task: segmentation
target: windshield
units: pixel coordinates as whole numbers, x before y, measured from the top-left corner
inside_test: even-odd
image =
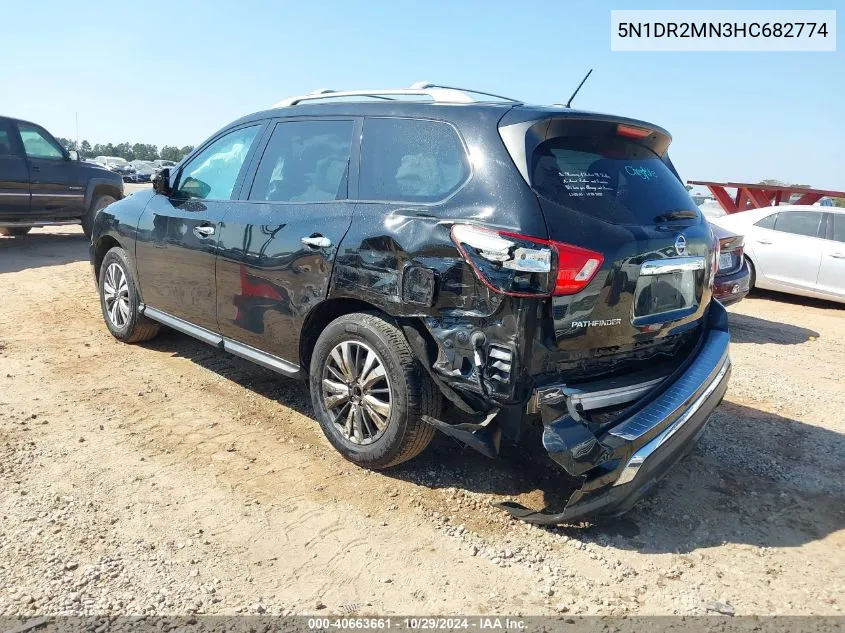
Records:
[[[698,219],[699,212],[684,186],[664,162],[651,150],[632,141],[618,137],[602,138],[592,137],[560,137],[549,140],[537,146],[532,158],[531,185],[539,195],[563,206],[614,224],[658,224],[665,221]]]

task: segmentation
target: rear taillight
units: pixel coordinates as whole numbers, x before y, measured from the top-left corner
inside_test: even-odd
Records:
[[[720,252],[720,240],[716,237],[711,228],[711,240],[712,256],[709,279],[709,286],[712,287],[716,273],[718,269],[718,265]]]
[[[603,255],[584,248],[509,232],[493,230],[472,225],[457,224],[452,227],[451,236],[462,255],[485,285],[493,291],[509,295],[530,297],[574,294],[586,287],[601,267]]]

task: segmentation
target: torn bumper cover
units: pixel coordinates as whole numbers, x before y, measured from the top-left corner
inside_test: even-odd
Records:
[[[589,516],[622,514],[631,508],[674,464],[691,450],[726,391],[731,368],[727,319],[724,309],[715,302],[709,316],[710,324],[694,356],[650,393],[635,403],[611,426],[596,436],[569,411],[552,420],[544,419],[543,443],[552,458],[568,472],[582,478],[582,486],[574,492],[562,512],[534,511],[509,501],[499,505],[513,516],[530,523],[545,524],[571,523]]]

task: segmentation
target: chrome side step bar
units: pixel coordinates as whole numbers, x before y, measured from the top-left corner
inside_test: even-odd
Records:
[[[189,335],[215,347],[222,348],[223,338],[222,336],[204,328],[195,325],[191,323],[158,310],[149,306],[141,306],[140,313],[147,317],[183,333]]]
[[[301,368],[297,365],[275,356],[268,354],[250,346],[232,340],[221,335],[151,307],[142,304],[138,310],[147,317],[208,344],[255,363],[265,368],[282,374],[286,376],[298,378],[301,374]]]

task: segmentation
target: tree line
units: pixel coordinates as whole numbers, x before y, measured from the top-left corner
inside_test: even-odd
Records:
[[[87,140],[83,140],[77,147],[77,142],[59,136],[58,141],[69,150],[76,150],[82,158],[88,159],[98,156],[110,156],[121,157],[128,161],[137,160],[146,160],[150,161],[159,159],[177,162],[193,150],[193,146],[185,146],[181,147],[166,145],[159,149],[156,145],[141,143],[131,144],[127,142],[116,144],[108,143],[91,145]]]

